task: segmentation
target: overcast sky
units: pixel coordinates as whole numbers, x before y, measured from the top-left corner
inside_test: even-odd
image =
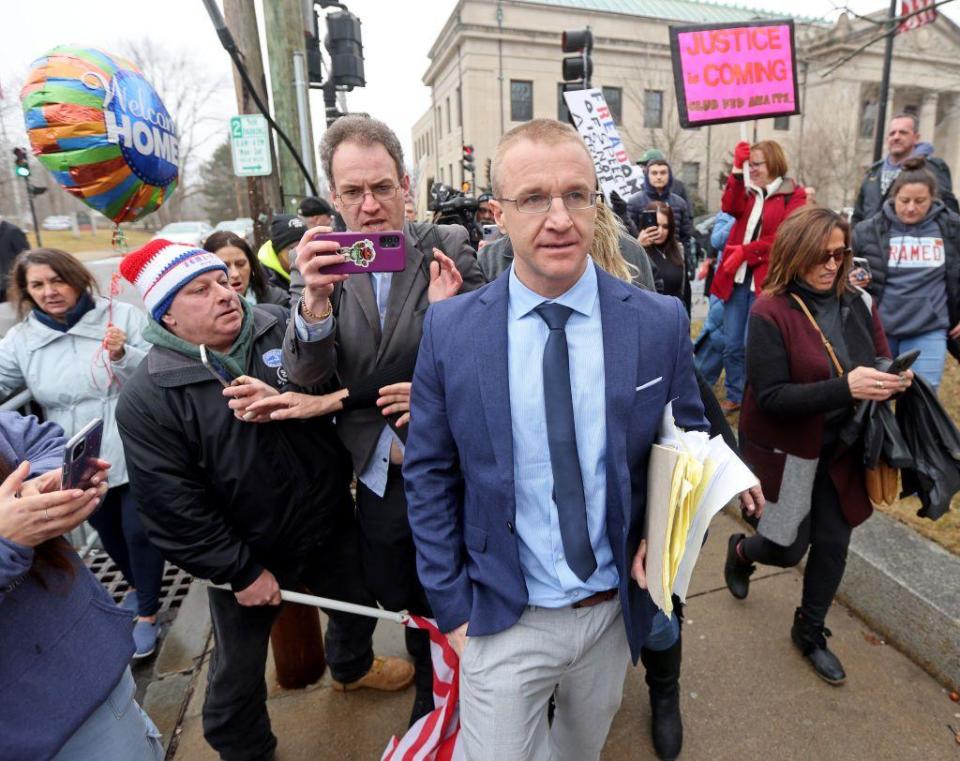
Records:
[[[14,86],[22,80],[31,61],[56,45],[69,43],[111,50],[145,37],[170,50],[189,50],[200,70],[222,77],[222,96],[209,104],[213,119],[206,128],[227,134],[228,119],[235,111],[231,67],[200,0],[167,0],[163,4],[133,2],[125,0],[0,0],[8,22],[0,52],[0,83],[8,106],[19,96]],[[367,87],[347,95],[350,110],[366,111],[387,121],[398,133],[409,155],[411,127],[429,106],[429,91],[420,81],[428,65],[427,53],[455,5],[455,0],[346,0],[349,9],[362,20]],[[834,19],[843,6],[830,0],[806,0],[802,7],[805,15]],[[738,5],[779,12],[797,12],[797,0],[745,0]],[[888,7],[884,0],[851,0],[851,8],[861,14]],[[322,93],[314,91],[314,127],[317,139],[322,129]],[[950,5],[943,9],[954,21],[960,21],[960,8]],[[15,4],[16,27],[12,29],[10,14]]]

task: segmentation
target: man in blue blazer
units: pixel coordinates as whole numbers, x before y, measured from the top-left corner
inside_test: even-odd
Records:
[[[597,759],[620,701],[628,657],[644,659],[653,698],[659,689],[661,721],[654,701],[655,746],[661,758],[676,758],[682,741],[677,682],[680,661],[679,622],[657,611],[645,588],[643,531],[648,457],[666,404],[672,400],[675,419],[682,428],[707,430],[693,367],[688,320],[679,300],[641,291],[604,273],[589,256],[595,244],[596,178],[589,152],[573,128],[553,120],[533,120],[505,134],[494,159],[495,221],[510,236],[515,252],[513,266],[485,288],[433,305],[427,313],[413,384],[409,429],[403,473],[420,577],[440,625],[461,657],[461,735],[468,758],[508,760]],[[557,700],[554,721],[548,728],[547,707],[551,694]]]

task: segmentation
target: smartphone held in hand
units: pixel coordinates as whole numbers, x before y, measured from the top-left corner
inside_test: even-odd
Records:
[[[61,489],[87,488],[91,479],[98,469],[96,462],[99,457],[100,453],[103,430],[103,418],[95,418],[74,435],[65,446],[62,470]]]
[[[640,231],[653,227],[657,227],[658,223],[657,216],[657,212],[654,210],[642,210],[639,217],[640,221],[639,227]]]
[[[484,224],[482,226],[483,240],[489,243],[498,240],[503,234],[496,224]]]
[[[221,360],[219,360],[213,352],[208,350],[206,346],[202,344],[199,347],[201,362],[213,376],[216,379],[225,387],[231,386],[236,378]]]
[[[359,233],[318,233],[311,240],[335,241],[340,247],[339,253],[346,258],[342,264],[331,265],[323,269],[324,274],[356,274],[368,272],[401,272],[406,266],[406,250],[403,230]]]
[[[866,281],[872,279],[872,274],[868,259],[861,257],[853,257],[852,262],[853,267],[852,272],[853,277],[858,281]]]

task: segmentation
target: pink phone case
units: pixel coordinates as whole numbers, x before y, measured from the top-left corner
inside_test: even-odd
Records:
[[[315,235],[313,240],[330,240],[338,242],[341,247],[340,252],[348,258],[344,263],[323,268],[325,273],[336,274],[353,274],[369,272],[401,272],[405,267],[406,261],[404,235],[403,231],[384,231],[365,233],[324,233]]]

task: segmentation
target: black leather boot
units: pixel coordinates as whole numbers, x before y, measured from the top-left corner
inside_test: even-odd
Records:
[[[724,570],[725,583],[733,596],[738,599],[745,599],[749,591],[750,577],[757,568],[753,563],[745,562],[741,559],[736,550],[738,543],[744,539],[745,535],[741,533],[731,535],[728,541],[728,550]]]
[[[827,648],[826,638],[833,635],[823,624],[815,624],[807,619],[798,607],[795,612],[794,622],[791,631],[792,641],[810,663],[818,676],[829,684],[836,686],[842,685],[846,678],[846,674],[838,658]]]
[[[680,708],[679,680],[681,660],[681,641],[679,637],[677,641],[669,650],[658,651],[641,648],[641,660],[646,670],[646,680],[649,690],[652,718],[652,736],[654,748],[657,756],[662,761],[673,761],[680,755],[683,739],[683,730]]]

